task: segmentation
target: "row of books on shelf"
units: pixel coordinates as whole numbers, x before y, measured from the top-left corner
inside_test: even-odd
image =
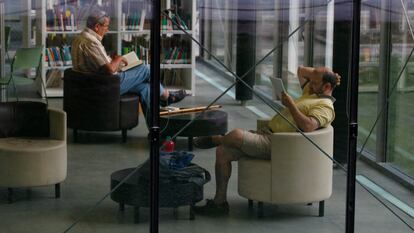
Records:
[[[146,10],[144,9],[145,10],[129,13],[122,13],[121,22],[121,30],[143,30],[144,28],[145,19],[146,15]]]
[[[46,5],[47,9],[50,9],[54,7],[61,7],[74,6],[79,8],[82,7],[94,7],[97,5],[101,8],[106,9],[113,8],[115,5],[115,1],[118,1],[116,0],[46,0]]]
[[[173,22],[173,28],[174,30],[182,28],[183,29],[188,30],[191,28],[187,25],[191,25],[191,21],[189,17],[185,18],[181,17],[177,14],[173,14],[172,13],[171,18]]]
[[[56,6],[68,6],[66,5],[79,6],[84,2],[86,2],[86,0],[47,0],[46,3],[47,10],[48,9],[50,9]]]
[[[76,14],[73,10],[69,10],[56,11],[52,9],[48,9],[47,11],[46,9],[46,26],[48,31],[77,31],[78,29],[79,22],[78,20],[80,16]]]
[[[162,69],[160,75],[161,83],[166,86],[185,86],[185,81],[183,77],[185,77],[185,76],[182,72],[184,71],[181,69]]]
[[[122,55],[127,54],[132,51],[134,51],[137,55],[138,58],[143,61],[144,64],[149,64],[149,49],[142,46],[135,46],[133,45],[129,47],[123,47],[122,50]]]
[[[71,55],[70,46],[65,45],[61,47],[49,47],[45,49],[45,60],[49,67],[55,67],[68,66],[72,65],[72,59]],[[190,59],[187,48],[175,47],[173,48],[163,49],[163,56],[162,64],[190,64]],[[142,46],[133,46],[133,45],[129,47],[123,47],[122,54],[126,54],[132,51],[136,53],[138,58],[143,61],[144,65],[149,63],[149,49]]]
[[[185,75],[181,72],[185,72],[183,70],[179,69],[164,69],[162,70],[161,71],[161,76],[160,74],[162,84],[166,86],[185,86],[185,81],[183,77],[185,77]],[[52,69],[46,72],[46,82],[45,84],[47,88],[62,88],[63,86],[63,82],[64,70]]]
[[[70,47],[65,45],[66,46],[58,47],[50,47],[45,49],[45,59],[48,64],[50,67],[61,66],[68,66],[72,65],[72,61]]]
[[[48,0],[46,8],[46,27],[48,31],[76,31],[80,28],[81,22],[94,7],[95,1],[61,0]],[[102,1],[98,1],[98,5],[100,5],[100,8],[107,11],[113,11],[114,5],[112,1],[108,0]]]
[[[179,30],[181,29],[188,30],[191,28],[187,25],[192,25],[190,24],[191,20],[189,19],[184,19],[177,14],[171,14],[171,16],[167,17],[166,15],[162,15],[161,20],[161,29],[164,30]]]
[[[189,51],[188,53],[188,48],[184,47],[180,47],[174,46],[176,47],[165,49],[164,48],[162,54],[163,60],[163,62],[161,63],[168,64],[187,64],[191,63],[190,60]]]
[[[185,81],[183,77],[185,77],[185,75],[181,72],[185,72],[183,70],[179,69],[164,69],[162,70],[161,71],[161,76],[160,74],[162,84],[166,86],[185,86]],[[64,72],[63,70],[55,69],[51,69],[46,72],[46,82],[45,84],[47,88],[62,88],[63,86],[63,80]]]

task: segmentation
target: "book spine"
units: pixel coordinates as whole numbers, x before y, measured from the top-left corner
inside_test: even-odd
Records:
[[[144,26],[146,14],[146,9],[143,9],[141,15],[140,21],[139,30],[142,30],[140,31],[144,30]]]

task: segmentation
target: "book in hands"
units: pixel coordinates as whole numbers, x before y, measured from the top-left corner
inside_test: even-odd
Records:
[[[142,60],[139,59],[134,51],[131,52],[124,55],[123,54],[123,58],[125,58],[128,63],[128,65],[121,67],[120,71],[125,71],[137,66],[143,64]]]
[[[281,97],[282,92],[286,92],[282,79],[278,78],[272,78],[271,81],[273,88],[275,98],[276,96],[279,100]]]

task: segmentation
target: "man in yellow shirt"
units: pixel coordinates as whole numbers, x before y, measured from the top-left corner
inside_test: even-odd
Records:
[[[270,137],[271,133],[280,132],[294,132],[298,129],[304,132],[309,132],[320,128],[329,126],[334,119],[335,115],[333,104],[335,100],[331,95],[335,87],[340,84],[340,76],[336,73],[332,72],[329,68],[323,67],[314,68],[299,66],[297,74],[300,84],[303,90],[302,95],[299,99],[295,100],[290,97],[287,93],[282,92],[281,97],[281,101],[285,107],[281,112],[273,117],[267,126],[255,132],[249,131],[242,129],[235,129],[223,136],[219,135],[208,137],[199,137],[194,140],[194,145],[199,148],[204,149],[217,147],[216,152],[215,174],[216,180],[216,193],[213,200],[207,200],[206,205],[195,209],[198,213],[221,214],[226,214],[230,211],[227,201],[227,187],[231,172],[231,162],[236,161],[242,156],[247,156],[265,159],[270,159],[270,147],[271,149]]]

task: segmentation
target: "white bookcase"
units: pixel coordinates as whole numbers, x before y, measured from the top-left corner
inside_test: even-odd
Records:
[[[56,79],[60,74],[61,78],[64,70],[71,67],[70,61],[62,62],[51,58],[53,53],[60,53],[61,57],[65,49],[62,49],[65,44],[70,45],[72,39],[82,31],[85,26],[88,8],[99,6],[108,9],[111,20],[110,31],[106,34],[103,42],[109,53],[114,52],[118,54],[126,53],[132,50],[138,51],[140,57],[148,62],[151,12],[149,0],[38,0],[36,4],[36,24],[36,44],[44,46],[45,58],[42,63],[41,76],[46,85],[46,91],[47,97],[63,97],[63,83],[60,78]],[[182,31],[175,28],[161,26],[162,43],[161,68],[161,78],[168,89],[184,89],[195,95],[195,80],[194,76],[196,44]],[[195,24],[196,0],[164,0],[162,6],[166,9],[177,9],[177,13],[186,14],[180,17],[188,28],[186,32],[192,36]],[[44,97],[42,86],[38,83],[39,93]]]

